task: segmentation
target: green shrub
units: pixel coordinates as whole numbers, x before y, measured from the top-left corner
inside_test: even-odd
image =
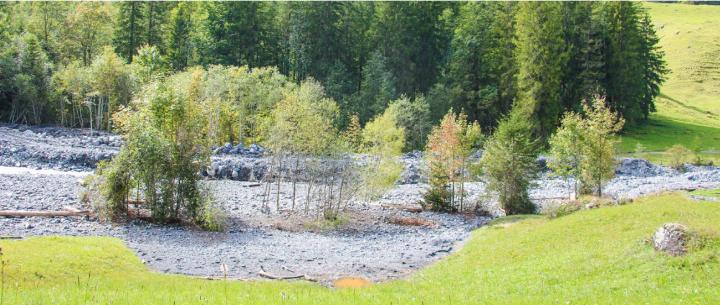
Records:
[[[144,91],[145,100],[136,104],[137,109],[133,111],[125,109],[113,116],[113,121],[125,139],[125,144],[111,162],[100,166],[97,172],[102,178],[99,192],[103,198],[95,204],[97,212],[115,220],[125,209],[133,186],[135,194],[141,194],[153,220],[159,222],[200,221],[199,225],[214,228],[219,228],[214,216],[218,211],[211,209],[207,203],[209,199],[203,198],[198,185],[198,171],[209,163],[209,148],[207,135],[202,132],[208,123],[199,109],[199,92],[202,80],[202,72],[195,69],[187,83],[176,84],[169,80],[149,84]]]
[[[515,110],[506,118],[501,121],[497,129],[485,146],[486,149],[481,160],[482,171],[487,175],[487,190],[498,194],[500,204],[505,211],[507,215],[534,213],[535,209],[528,195],[528,189],[532,181],[537,175],[537,165],[535,161],[537,153],[537,143],[532,137],[532,125],[528,114],[521,110]]]
[[[543,212],[547,217],[552,219],[557,218],[571,214],[582,209],[582,205],[575,201],[570,202],[564,202],[552,207],[547,208]]]
[[[202,200],[196,217],[194,222],[201,228],[207,231],[220,232],[224,231],[227,223],[226,213],[219,204],[215,201],[214,197],[210,194],[209,190],[203,189],[201,192],[201,196]]]
[[[693,153],[692,151],[680,144],[676,144],[666,150],[666,154],[668,154],[670,158],[669,159],[669,166],[677,170],[682,170],[685,164],[691,162]]]
[[[455,208],[450,204],[450,198],[451,194],[445,185],[436,185],[431,187],[427,192],[423,194],[423,202],[421,202],[423,209],[441,212],[454,212]]]

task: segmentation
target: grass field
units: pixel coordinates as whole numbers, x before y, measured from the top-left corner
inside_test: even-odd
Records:
[[[687,147],[698,145],[707,152],[708,156],[720,159],[720,96],[720,17],[720,6],[676,4],[644,3],[651,15],[660,39],[660,44],[666,55],[666,60],[671,71],[661,90],[661,96],[656,100],[657,112],[651,116],[650,124],[636,128],[631,128],[623,138],[620,150],[624,152],[630,152],[634,150],[636,143],[640,142],[650,150],[661,151],[675,144],[681,144]]]
[[[1,240],[0,245],[6,256],[3,304],[719,304],[720,298],[720,204],[691,201],[682,194],[668,194],[639,200],[632,204],[584,211],[551,220],[544,217],[516,217],[476,231],[462,250],[406,279],[378,284],[362,289],[332,289],[309,283],[257,281],[252,282],[209,280],[152,273],[117,239],[100,238],[49,237],[15,241]],[[673,257],[655,252],[647,241],[657,227],[666,222],[678,222],[688,225],[703,243],[699,243],[684,257]]]

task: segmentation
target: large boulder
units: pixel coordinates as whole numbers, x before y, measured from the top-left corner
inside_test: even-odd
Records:
[[[653,245],[655,250],[665,252],[673,256],[679,256],[685,254],[687,251],[686,247],[688,236],[687,229],[684,225],[675,223],[666,223],[656,231],[653,237]]]

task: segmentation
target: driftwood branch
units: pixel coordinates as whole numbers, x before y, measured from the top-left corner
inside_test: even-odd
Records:
[[[265,270],[261,264],[260,269],[258,273],[259,276],[270,279],[277,280],[281,280],[300,279],[304,279],[310,281],[316,281],[316,280],[303,274],[297,275],[281,276],[277,275],[273,275],[265,271]],[[286,268],[285,268],[283,269],[290,270]]]
[[[84,210],[79,210],[75,208],[70,207],[66,207],[62,210],[58,211],[43,211],[21,210],[0,210],[0,217],[59,217],[82,216],[90,215],[90,211]]]

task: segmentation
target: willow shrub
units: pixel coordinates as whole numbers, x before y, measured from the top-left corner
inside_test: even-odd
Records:
[[[143,101],[136,101],[135,110],[126,110],[118,112],[113,118],[125,139],[125,143],[120,152],[109,164],[97,172],[103,180],[100,188],[109,210],[116,214],[125,211],[122,207],[131,199],[144,200],[144,206],[148,208],[152,219],[158,222],[191,222],[215,231],[221,228],[214,219],[219,214],[216,208],[208,206],[213,202],[200,188],[198,172],[209,163],[209,144],[206,136],[198,130],[203,130],[207,123],[202,113],[197,91],[201,90],[202,74],[200,70],[190,72],[190,81],[184,86],[174,86],[172,81],[159,81],[146,87]]]

